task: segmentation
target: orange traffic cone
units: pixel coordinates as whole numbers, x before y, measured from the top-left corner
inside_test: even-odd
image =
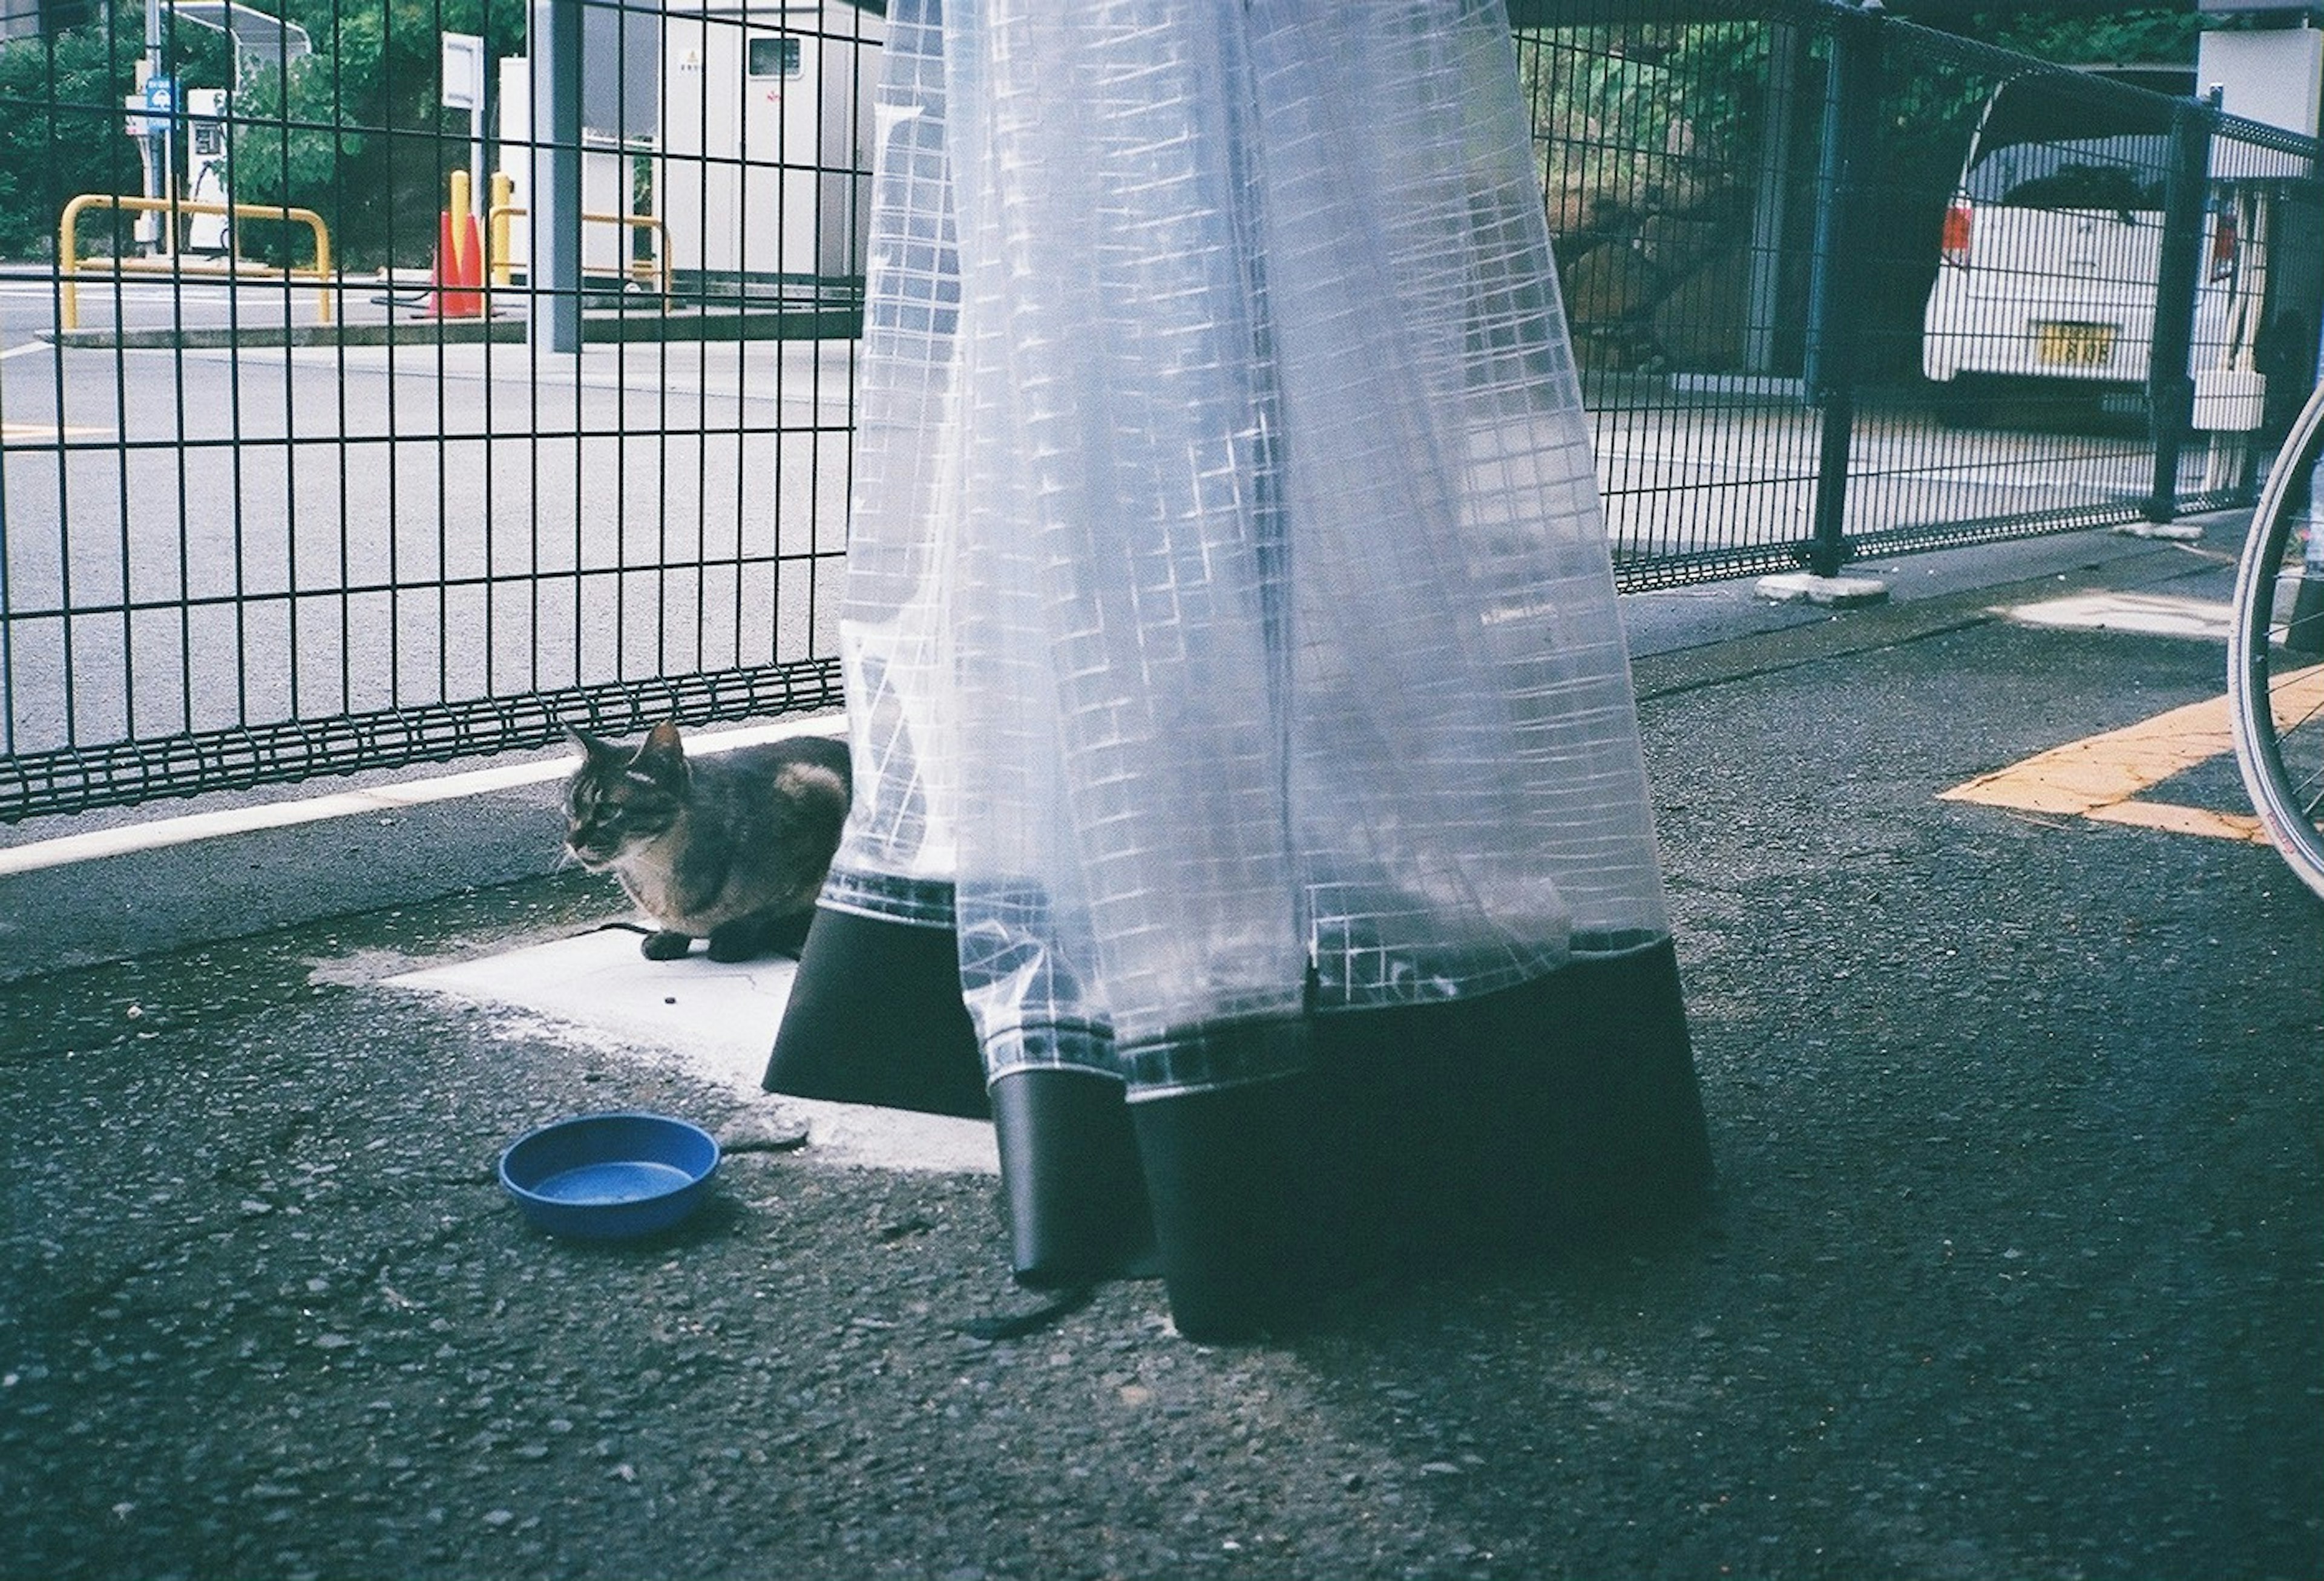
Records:
[[[450,317],[449,288],[452,283],[452,271],[456,266],[452,254],[453,235],[451,213],[448,208],[439,213],[439,234],[431,269],[431,290],[420,309],[425,316],[436,317]]]
[[[474,214],[455,215],[448,207],[439,215],[439,238],[431,275],[433,288],[423,311],[429,316],[445,319],[484,317],[482,260],[480,241]]]
[[[483,290],[484,283],[484,259],[480,229],[475,214],[464,207],[457,216],[455,254],[457,263],[457,281],[463,317],[485,317],[487,310]]]

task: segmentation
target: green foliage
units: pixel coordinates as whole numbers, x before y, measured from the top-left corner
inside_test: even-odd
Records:
[[[1520,60],[1550,195],[1582,185],[1631,203],[1684,183],[1688,166],[1702,170],[1748,169],[1766,135],[1770,69],[1780,45],[1780,30],[1764,22],[1701,23],[1653,23],[1541,30],[1520,40]],[[1945,30],[2061,64],[2192,64],[2201,19],[2190,13],[2156,10],[2089,15],[2007,9],[1972,14],[1946,24]],[[1933,173],[1947,179],[1992,85],[1991,79],[1930,58],[1892,54],[1883,97],[1886,156],[1896,179],[1916,185]],[[1831,40],[1821,29],[1810,31],[1803,96],[1812,98],[1821,89]]]
[[[0,254],[14,257],[52,257],[59,219],[69,198],[81,191],[138,191],[141,179],[134,145],[122,133],[120,102],[133,81],[137,41],[107,37],[98,29],[70,30],[51,41],[30,38],[0,46]],[[81,226],[81,248],[112,240],[113,225],[93,216]]]
[[[1543,158],[1542,180],[1555,209],[1563,194],[1577,195],[1568,207],[1615,204],[1627,207],[1661,201],[1702,171],[1734,160],[1757,137],[1768,30],[1757,23],[1639,24],[1545,30],[1519,40],[1520,78],[1532,109],[1535,142]],[[1563,216],[1573,222],[1586,222],[1586,212]]]
[[[309,207],[325,216],[337,260],[354,267],[427,262],[432,256],[447,172],[468,166],[466,114],[446,115],[438,106],[440,32],[482,34],[490,58],[521,54],[525,47],[525,0],[290,0],[284,13],[309,32],[316,52],[282,68],[245,60],[237,74],[225,35],[189,24],[171,27],[163,41],[166,67],[188,88],[233,87],[237,129],[233,152],[236,201]],[[0,45],[0,256],[48,256],[64,204],[78,192],[137,193],[143,187],[136,146],[123,132],[123,97],[134,90],[143,42],[136,9],[122,5],[108,21]],[[307,256],[307,229],[257,223],[241,226],[243,245],[258,257]],[[83,252],[124,244],[129,219],[89,214],[78,227]]]
[[[49,257],[54,253],[59,222],[69,200],[83,193],[139,194],[143,187],[136,144],[125,134],[123,100],[136,86],[136,67],[144,48],[142,29],[101,23],[62,31],[52,39],[25,38],[0,44],[0,257]],[[181,80],[198,84],[224,81],[226,47],[218,37],[189,25],[164,33],[163,57]],[[94,210],[76,227],[79,252],[112,252],[125,238],[134,216]]]
[[[1780,302],[1774,323],[1759,326],[1764,354],[1780,361],[1799,353],[1814,242],[1815,186],[1828,152],[1845,155],[1859,182],[1847,241],[1849,288],[1868,319],[1902,323],[1913,318],[1937,266],[1939,225],[1963,154],[1997,79],[1952,45],[1932,50],[1917,32],[1886,29],[1873,137],[1866,147],[1824,148],[1824,96],[1842,17],[1803,21],[1649,22],[1522,29],[1517,51],[1566,297],[1585,357],[1613,369],[1728,365],[1742,354],[1744,314]],[[1997,9],[1962,18],[1948,30],[2061,64],[2193,62],[2199,18],[2159,10],[2096,16]],[[1864,354],[1904,362],[1917,343],[1898,335]],[[1764,251],[1754,261],[1741,250],[1769,224],[1783,229],[1755,237]],[[1738,282],[1768,295],[1754,308]]]
[[[2066,65],[2126,64],[2192,64],[2202,19],[2191,11],[2126,11],[2098,15],[2021,11],[2014,8],[1975,13],[1962,20],[1943,23],[1944,30]]]
[[[313,36],[316,53],[282,71],[264,70],[248,78],[239,102],[234,173],[242,200],[311,208],[325,216],[339,260],[349,266],[424,265],[433,255],[448,172],[468,165],[466,113],[447,115],[438,104],[440,32],[480,33],[489,57],[521,54],[525,48],[524,0],[294,0],[287,13]],[[303,245],[297,228],[271,238],[263,225],[246,231],[245,244],[263,255]]]

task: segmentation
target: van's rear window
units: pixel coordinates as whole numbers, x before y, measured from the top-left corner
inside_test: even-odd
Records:
[[[2071,92],[2052,77],[2017,80],[2005,86],[1987,110],[1963,185],[1965,196],[1977,202],[2039,208],[2131,211],[2161,209],[2169,155],[2169,106]]]
[[[1964,192],[1974,201],[2034,208],[2127,211],[2159,210],[2163,204],[2167,139],[2128,137],[2080,139],[2056,143],[2017,143],[1981,154],[1964,181]]]

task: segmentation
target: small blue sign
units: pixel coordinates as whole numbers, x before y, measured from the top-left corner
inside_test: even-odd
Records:
[[[153,77],[147,81],[143,88],[144,106],[148,115],[169,115],[175,114],[178,91],[177,78],[167,77]]]

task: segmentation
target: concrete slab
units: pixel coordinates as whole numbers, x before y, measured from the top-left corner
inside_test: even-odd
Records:
[[[2200,523],[2183,520],[2166,523],[2139,521],[2118,524],[2110,529],[2117,535],[2167,542],[2188,543],[2200,542],[2205,535]]]
[[[1804,602],[1829,608],[1852,608],[1887,602],[1890,593],[1888,583],[1881,579],[1860,576],[1821,576],[1807,573],[1787,573],[1762,576],[1754,584],[1754,596],[1766,601],[1785,603]]]
[[[603,930],[476,960],[410,972],[386,979],[393,987],[444,995],[549,1021],[617,1056],[649,1062],[675,1061],[695,1075],[776,1107],[806,1126],[808,1157],[836,1164],[931,1172],[998,1174],[992,1128],[987,1122],[766,1095],[759,1086],[795,975],[797,964],[786,959],[717,964],[698,952],[682,961],[657,963],[640,955],[637,933]]]

